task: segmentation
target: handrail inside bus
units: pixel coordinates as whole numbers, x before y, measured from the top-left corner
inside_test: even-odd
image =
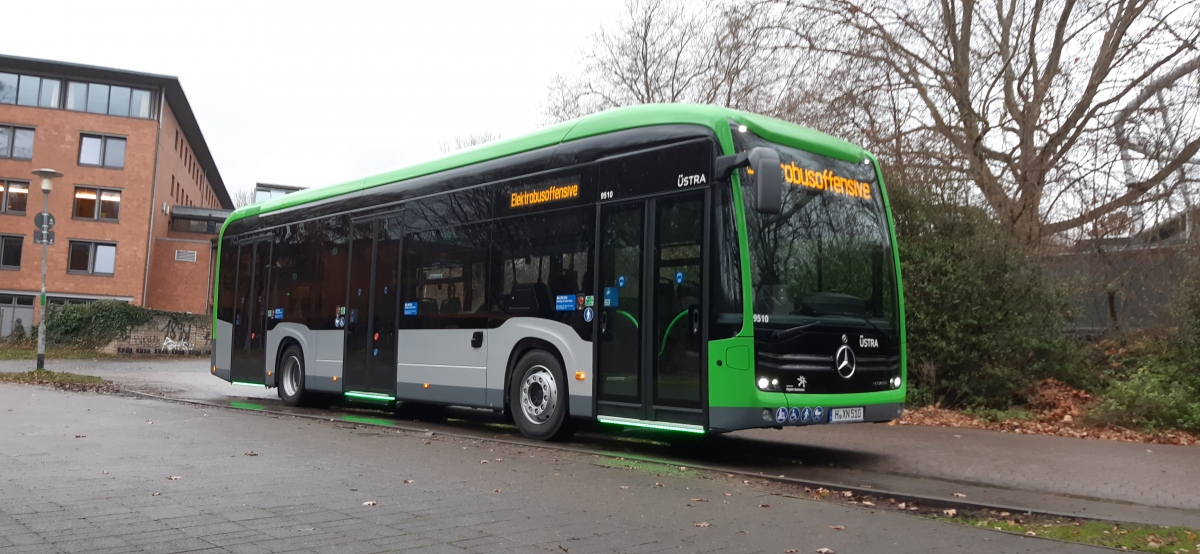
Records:
[[[658,355],[660,356],[664,354],[667,340],[674,325],[682,318],[689,313],[689,310],[685,310],[676,315],[667,327],[662,339],[662,341]]]

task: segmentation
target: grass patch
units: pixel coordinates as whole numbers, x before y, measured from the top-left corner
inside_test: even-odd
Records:
[[[624,469],[652,473],[658,476],[666,476],[682,478],[698,478],[696,470],[680,466],[622,458],[599,457],[594,463],[599,466],[617,469]]]
[[[49,386],[65,390],[103,392],[112,392],[117,390],[116,386],[104,379],[94,376],[82,375],[65,372],[56,372],[45,370],[35,370],[30,372],[18,373],[0,372],[0,382]]]
[[[114,359],[115,355],[98,352],[92,349],[65,347],[48,347],[46,353],[46,359]],[[0,360],[37,360],[37,350],[33,347],[23,347],[4,345],[0,347]]]
[[[1167,554],[1200,552],[1200,538],[1197,530],[1180,527],[1171,527],[1113,523],[1094,521],[1067,522],[1061,521],[1023,521],[1020,517],[1014,518],[950,518],[955,522],[979,527],[1091,545],[1120,549]]]

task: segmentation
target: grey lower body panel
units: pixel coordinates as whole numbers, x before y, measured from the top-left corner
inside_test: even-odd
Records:
[[[709,427],[712,431],[719,432],[755,428],[766,428],[786,426],[823,425],[828,424],[831,412],[835,408],[864,407],[863,422],[882,422],[898,419],[903,411],[903,403],[886,403],[872,405],[822,406],[823,414],[819,421],[776,422],[774,413],[776,409],[768,408],[745,408],[713,407],[709,409]],[[769,413],[770,418],[764,417],[764,410]]]
[[[336,393],[342,392],[343,358],[345,339],[343,330],[318,330],[310,331],[315,349],[305,349],[306,371],[305,388],[316,391]]]
[[[233,323],[224,321],[218,319],[216,325],[214,337],[213,361],[213,365],[217,368],[216,375],[221,377],[227,381],[231,381],[232,353]]]
[[[396,396],[398,400],[461,406],[477,406],[481,404],[480,400],[484,397],[485,391],[482,387],[466,387],[442,385],[425,388],[423,384],[407,383],[397,383],[397,391]]]

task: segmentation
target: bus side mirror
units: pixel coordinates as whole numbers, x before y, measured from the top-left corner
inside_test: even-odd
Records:
[[[754,176],[755,188],[756,211],[766,214],[779,214],[782,210],[783,184],[783,174],[778,151],[767,147],[756,147],[745,153],[717,157],[714,166],[714,181],[727,179],[736,168],[748,166]]]
[[[780,214],[782,210],[783,184],[783,175],[778,152],[773,149],[765,147],[757,147],[750,150],[748,157],[750,168],[753,172],[755,179],[756,211],[765,214]]]

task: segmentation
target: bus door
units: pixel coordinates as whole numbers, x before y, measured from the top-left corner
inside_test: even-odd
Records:
[[[239,245],[236,288],[231,365],[231,382],[264,384],[267,370],[265,355],[265,340],[267,312],[266,293],[270,275],[272,240],[268,237],[258,237],[242,241]]]
[[[701,189],[638,200],[603,204],[599,207],[597,295],[594,302],[598,313],[594,322],[597,414],[603,416],[704,426],[703,350],[703,277],[707,190]]]
[[[351,231],[350,261],[345,322],[345,344],[343,388],[345,392],[365,392],[394,396],[396,387],[396,305],[401,231],[398,217],[386,217],[378,219],[354,221]]]

